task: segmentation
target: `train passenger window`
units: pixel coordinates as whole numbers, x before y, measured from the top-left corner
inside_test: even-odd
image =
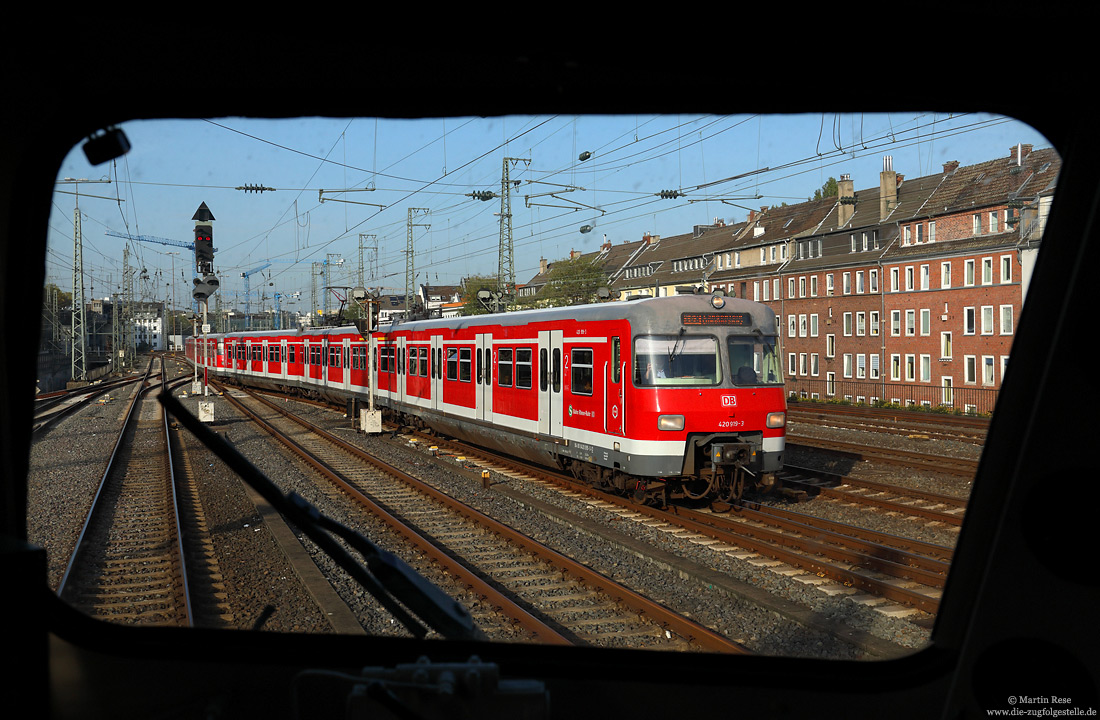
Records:
[[[619,383],[621,379],[621,360],[620,337],[612,337],[612,357],[611,362],[612,378],[612,382]]]
[[[471,369],[472,361],[471,348],[461,348],[459,351],[460,356],[459,363],[459,379],[463,382],[470,382],[472,377]]]
[[[539,358],[540,393],[546,391],[548,382],[548,367],[547,350],[541,348]]]
[[[286,363],[296,363],[296,354],[294,345],[287,345],[287,356]]]
[[[458,352],[457,348],[447,348],[446,376],[448,380],[458,380]]]
[[[476,380],[477,384],[481,384],[483,372],[483,352],[481,348],[476,349]]]
[[[560,392],[561,388],[561,350],[556,348],[553,351],[553,364],[551,386],[552,384],[552,391],[556,393]]]
[[[593,350],[585,348],[573,348],[571,352],[571,377],[570,388],[572,393],[578,395],[592,395],[593,387]]]
[[[718,360],[718,343],[716,338],[709,336],[679,334],[681,335],[640,336],[635,340],[634,382],[640,386],[673,385],[713,385],[721,382],[721,372]]]
[[[515,359],[516,364],[515,369],[515,384],[517,388],[524,389],[530,389],[532,386],[532,348],[517,348]]]
[[[422,377],[428,377],[428,348],[422,346],[419,350],[419,375]]]
[[[498,351],[498,360],[497,381],[498,387],[511,387],[513,384],[513,349],[509,348],[500,348]]]

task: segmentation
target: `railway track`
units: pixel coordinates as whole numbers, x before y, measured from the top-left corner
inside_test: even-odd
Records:
[[[432,438],[430,442],[501,473],[518,472],[568,493],[582,495],[607,508],[614,508],[624,519],[639,522],[754,564],[767,564],[783,574],[812,585],[830,581],[857,595],[856,601],[901,613],[900,605],[935,615],[949,566],[950,548],[888,535],[857,527],[746,503],[728,513],[703,511],[678,505],[663,509],[644,505],[594,489],[562,474],[454,441]]]
[[[57,593],[64,600],[87,615],[125,624],[189,626],[193,619],[186,564],[186,555],[180,535],[180,517],[167,419],[159,403],[150,401],[145,395],[168,391],[166,384],[146,388],[153,365],[152,361],[142,381],[144,386],[133,397],[118,438]]]
[[[110,393],[116,390],[120,390],[139,381],[147,382],[149,378],[144,376],[136,375],[115,381],[102,383],[72,391],[54,393],[36,398],[32,431],[34,437],[39,437],[60,421],[95,401],[106,402],[110,400]]]
[[[976,475],[979,461],[971,459],[929,454],[798,435],[788,434],[786,439],[788,447],[797,446],[808,447],[842,454],[855,459],[884,463],[963,478],[970,479]]]
[[[502,614],[508,626],[521,625],[534,641],[613,647],[640,647],[670,650],[703,650],[721,652],[745,652],[740,645],[653,602],[408,475],[249,391],[231,390],[224,396],[243,412],[254,417],[305,461],[330,478],[339,490],[367,508],[453,576],[480,600],[475,615],[490,636],[499,629]]]
[[[779,474],[785,487],[809,496],[820,496],[874,507],[887,512],[957,527],[961,526],[966,508],[966,499],[849,477],[789,465]]]
[[[853,429],[906,436],[918,435],[932,439],[953,440],[978,444],[984,443],[989,428],[989,419],[982,417],[924,413],[873,408],[832,405],[825,407],[810,403],[788,403],[788,422],[846,429]]]

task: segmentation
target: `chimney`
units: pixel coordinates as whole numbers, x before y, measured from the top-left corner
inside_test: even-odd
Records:
[[[1022,166],[1023,159],[1027,157],[1032,152],[1033,146],[1032,144],[1021,144],[1019,143],[1011,148],[1010,150],[1009,160],[1018,166]]]
[[[854,206],[855,202],[854,193],[854,184],[849,174],[842,174],[838,183],[838,199],[839,203],[838,218],[838,227],[845,227],[854,213]]]
[[[574,259],[578,257],[582,254],[580,251],[578,251],[571,249],[570,255],[570,259]]]
[[[610,240],[609,242],[605,233],[603,237],[603,242],[601,246],[601,252],[605,252],[609,251],[612,247]]]
[[[955,172],[959,166],[959,161],[954,160],[943,163],[943,175],[949,175]]]
[[[892,167],[892,156],[884,156],[883,165],[883,170],[880,174],[880,221],[885,221],[889,215],[897,207],[897,176]]]
[[[642,239],[647,246],[655,244],[659,241],[660,237],[659,235],[654,235],[648,232],[644,234]]]
[[[544,258],[540,258],[540,275],[546,275],[548,271],[548,261]]]

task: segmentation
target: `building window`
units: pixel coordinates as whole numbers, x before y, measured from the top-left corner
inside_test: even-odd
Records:
[[[981,331],[982,335],[992,335],[994,332],[994,310],[993,306],[982,306],[981,311]]]
[[[872,336],[879,336],[879,311],[871,311],[869,315],[869,334]]]
[[[1012,282],[1012,257],[1009,255],[1005,255],[1001,257],[1000,268],[1000,283],[1008,283]]]
[[[971,286],[975,285],[975,261],[971,259],[965,261],[964,268],[965,266],[965,271],[964,286]]]
[[[944,360],[953,358],[952,351],[952,336],[951,332],[941,332],[941,350],[940,357]]]
[[[1013,335],[1013,305],[1002,305],[1000,308],[1000,335]]]
[[[826,357],[831,358],[835,357],[835,334],[826,334]]]
[[[941,289],[947,289],[951,287],[951,266],[950,262],[943,262],[941,265]]]
[[[982,285],[988,285],[993,283],[993,257],[982,258]]]
[[[964,383],[969,384],[976,384],[976,379],[977,368],[976,365],[977,361],[976,356],[968,355],[964,357]]]
[[[976,332],[976,309],[972,307],[964,308],[964,335],[974,335]]]
[[[982,361],[982,385],[991,386],[995,384],[995,371],[994,356],[983,356]]]

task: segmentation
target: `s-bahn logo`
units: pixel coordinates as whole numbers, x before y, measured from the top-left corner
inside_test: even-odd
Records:
[[[735,395],[721,395],[722,407],[737,407],[737,399]]]

